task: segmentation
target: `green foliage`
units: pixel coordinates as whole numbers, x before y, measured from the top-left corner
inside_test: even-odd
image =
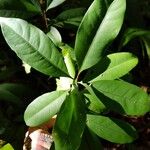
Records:
[[[84,80],[88,80],[90,83],[101,80],[112,80],[117,79],[125,75],[126,74],[133,68],[137,65],[138,61],[138,60],[135,56],[130,53],[124,52],[120,53],[118,53],[107,55],[108,56],[101,59],[101,60],[96,66],[89,70],[88,74],[87,72],[87,78],[86,76]]]
[[[111,80],[112,81],[106,80],[102,80],[100,81],[94,82],[92,85],[95,91],[99,93],[97,95],[102,93],[104,95],[108,97],[113,100],[114,104],[115,104],[116,101],[116,108],[118,104],[118,108],[117,109],[112,107],[115,106],[115,105],[111,105],[111,102],[109,102],[110,107],[116,111],[120,113],[124,113],[128,115],[142,115],[149,111],[150,109],[150,101],[149,96],[145,93],[138,87],[136,86],[123,81]],[[104,101],[103,103],[105,103]]]
[[[22,18],[28,18],[35,15],[40,13],[40,9],[35,7],[35,5],[33,5],[33,3],[29,0],[1,0],[0,3],[0,16],[3,17],[12,17],[19,18],[17,17]]]
[[[62,26],[64,24],[71,24],[76,26],[80,26],[79,25],[85,12],[85,9],[83,8],[75,8],[73,9],[69,9],[64,11],[58,15],[55,19],[56,23],[55,25],[58,26]]]
[[[67,97],[60,110],[54,127],[53,134],[55,142],[55,148],[58,150],[68,150],[66,149],[74,150],[79,148],[81,140],[85,125],[85,120],[86,118],[83,97],[77,90],[78,89],[73,89]]]
[[[133,127],[129,124],[123,121],[117,120],[119,119],[110,118],[102,116],[94,115],[87,115],[87,125],[93,132],[99,136],[112,142],[124,144],[122,143],[129,143],[136,139],[137,138],[137,134],[135,128]]]
[[[14,149],[20,149],[21,146],[22,148],[22,144],[25,132],[25,127],[23,119],[23,113],[26,106],[25,100],[25,96],[26,98],[33,94],[35,92],[31,88],[22,84],[6,83],[2,83],[4,84],[0,84],[0,94],[1,92],[0,99],[0,135],[1,139],[3,139],[8,142],[12,145]],[[10,150],[10,146],[8,143],[7,145],[2,148],[4,149],[9,148]],[[16,140],[13,139],[15,138]]]
[[[150,60],[150,43],[149,45],[150,41],[150,31],[148,30],[146,30],[138,28],[128,28],[124,33],[119,46],[119,51],[130,42],[136,39],[137,39],[141,42],[139,43],[142,43],[141,48],[142,46],[142,53],[144,53],[140,55],[142,55],[145,54],[143,55],[148,55],[149,62]],[[145,51],[146,48],[146,53]]]
[[[95,0],[90,7],[84,17],[79,27],[76,39],[75,50],[76,56],[78,60],[79,72],[80,72],[91,67],[100,61],[100,60],[104,54],[104,49],[108,48],[107,47],[114,39],[117,36],[123,22],[124,14],[126,5],[125,0],[118,0],[113,1],[106,13],[106,8],[105,1],[99,0]]]
[[[25,21],[18,19],[4,19],[4,23],[2,20],[1,26],[3,34],[7,42],[11,48],[11,49],[15,51],[20,58],[27,63],[43,73],[54,76],[61,76],[65,75],[66,76],[68,74],[67,71],[63,58],[51,40],[40,30],[34,26],[33,26]]]
[[[130,53],[124,52],[106,55],[106,51],[109,46],[117,36],[123,23],[126,6],[126,0],[120,0],[107,1],[101,0],[94,0],[93,2],[85,14],[78,29],[74,49],[62,42],[61,33],[53,26],[49,28],[52,24],[46,24],[49,22],[45,22],[46,28],[45,33],[40,29],[21,19],[0,17],[0,22],[3,35],[10,48],[16,53],[19,58],[37,70],[51,77],[58,77],[60,78],[58,87],[56,91],[44,94],[35,99],[31,104],[29,104],[24,114],[24,120],[28,126],[37,126],[42,124],[51,119],[53,115],[57,114],[56,122],[54,126],[52,134],[54,138],[55,148],[57,150],[68,150],[87,149],[86,141],[90,141],[91,148],[94,141],[95,149],[101,148],[101,145],[97,136],[98,136],[111,142],[120,143],[130,143],[137,138],[137,133],[134,127],[123,121],[113,118],[104,116],[108,114],[102,112],[111,110],[120,114],[141,116],[150,111],[150,98],[144,91],[135,85],[126,82],[119,79],[132,70],[137,65],[138,61],[137,57]],[[82,9],[69,10],[59,15],[53,20],[60,20],[63,22],[68,19],[70,24],[76,24],[81,19]],[[46,11],[59,5],[65,0],[47,0],[45,12]],[[32,0],[32,4],[38,8],[39,5],[38,1]],[[77,12],[75,11],[80,10],[75,16],[72,12],[69,18],[68,14],[70,11]],[[86,70],[85,74],[82,78],[81,72]],[[8,99],[4,90],[4,99]],[[60,91],[60,86],[65,89]],[[128,36],[129,40],[134,36]],[[84,137],[88,136],[90,140]],[[11,94],[10,90],[6,91]],[[55,21],[53,25],[57,24]]]
[[[59,5],[65,1],[66,0],[47,0],[47,10],[51,9]]]
[[[94,150],[92,149],[97,150],[103,149],[102,148],[102,146],[100,141],[98,137],[96,136],[98,135],[96,135],[90,130],[86,127],[84,131],[84,132],[81,143],[79,150],[84,150],[82,149],[90,150]]]
[[[26,124],[30,126],[38,126],[38,125],[43,123],[49,121],[49,118],[51,118],[59,111],[60,107],[65,99],[66,97],[67,92],[65,91],[53,91],[53,92],[42,95],[33,101],[28,107],[25,112],[25,116],[24,117],[26,121]],[[44,115],[42,114],[48,114],[46,115],[42,116]]]
[[[9,144],[4,145],[2,148],[0,148],[2,150],[14,150],[12,146]]]

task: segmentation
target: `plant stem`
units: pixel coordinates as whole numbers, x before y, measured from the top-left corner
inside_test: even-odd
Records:
[[[40,3],[42,12],[42,16],[44,28],[45,29],[47,30],[48,29],[48,25],[46,13],[46,0],[41,0],[39,1]]]

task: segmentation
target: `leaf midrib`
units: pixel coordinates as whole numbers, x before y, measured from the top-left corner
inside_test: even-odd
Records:
[[[108,70],[108,72],[115,69],[116,68],[118,68],[122,65],[126,64],[127,62],[127,64],[135,60],[135,58],[133,58],[129,60],[121,63],[122,64],[117,65],[113,67],[108,68],[108,69],[101,74],[101,75],[107,72]]]
[[[36,49],[33,45],[30,44],[32,43],[30,43],[18,33],[16,32],[14,32],[16,31],[12,29],[12,28],[4,23],[3,24],[5,24],[5,26],[7,26],[9,28],[16,34],[20,37],[21,37],[21,39],[27,43],[28,43],[28,44],[31,48],[31,49],[35,50],[34,54],[36,52],[40,55],[46,60],[44,61],[47,61],[50,65],[51,63],[52,68],[54,65],[55,68],[67,75],[67,73],[62,70],[56,65],[51,62],[52,61],[47,58],[41,53],[37,50],[37,52]],[[29,26],[31,27],[30,23]],[[15,48],[14,50],[16,51]],[[50,40],[50,39],[49,38],[49,40]],[[59,53],[59,52],[58,51],[58,53]],[[53,66],[52,67],[52,65],[53,65]],[[1,25],[2,25],[2,24],[1,24]]]
[[[27,122],[31,122],[29,121],[32,120],[36,115],[40,114],[43,110],[48,108],[50,104],[51,105],[54,105],[52,104],[57,103],[58,100],[61,100],[61,96],[62,97],[67,94],[65,93],[67,92],[63,93],[58,97],[55,99],[50,103],[46,106],[44,108],[43,106],[41,110],[40,108],[40,112],[38,109],[38,113],[34,113],[34,115],[31,115],[33,116],[28,119],[26,119]]]

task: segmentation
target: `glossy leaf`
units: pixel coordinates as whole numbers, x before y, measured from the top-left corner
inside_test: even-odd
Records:
[[[55,149],[60,150],[76,150],[79,148],[81,140],[85,125],[85,115],[84,104],[83,102],[84,100],[82,96],[75,88],[67,97],[61,108],[59,113],[58,113],[56,122],[54,127],[53,134],[55,145]]]
[[[48,93],[42,95],[37,98],[31,103],[28,106],[25,112],[24,117],[25,121],[27,125],[32,127],[33,126],[37,126],[42,124],[50,120],[59,110],[62,104],[66,97],[67,93],[66,91],[56,91]]]
[[[94,1],[88,10],[83,19],[78,30],[77,37],[76,36],[75,51],[77,60],[79,68],[79,72],[80,72],[93,66],[94,65],[99,62],[104,53],[105,48],[113,41],[118,34],[120,30],[121,26],[123,22],[124,14],[126,6],[126,1],[124,0],[114,0],[111,4],[106,13],[106,6],[105,1],[101,0],[94,0]]]
[[[29,0],[1,0],[0,5],[0,17],[7,17],[22,18],[28,18],[40,13],[40,10],[35,7]]]
[[[116,102],[116,108],[114,107],[115,111],[119,112],[120,113],[124,113],[128,115],[143,115],[149,111],[150,111],[150,98],[147,93],[146,94],[143,90],[136,86],[126,82],[122,81],[105,80],[101,80],[101,81],[94,82],[92,85],[97,96],[99,95],[99,93],[104,95]],[[118,105],[122,108],[122,112],[121,109],[115,109],[117,108],[117,104]]]
[[[100,101],[99,97],[96,96],[98,95],[96,95],[91,87],[85,84],[84,85],[86,88],[85,92],[84,90],[84,95],[87,101],[87,105],[88,109],[96,113],[100,113],[104,111],[106,108],[104,104]]]
[[[95,68],[100,72],[102,72],[103,68],[108,68],[105,71],[89,82],[93,82],[101,80],[112,80],[117,79],[125,75],[126,74],[137,65],[138,61],[137,57],[130,53],[124,52],[120,53],[116,53],[108,55],[106,58],[102,59],[98,65],[98,68]]]
[[[122,38],[121,45],[120,43],[120,48],[124,46],[130,41],[135,38],[141,37],[146,35],[150,35],[150,31],[138,28],[130,28],[126,30]]]
[[[59,110],[66,97],[67,93],[66,91],[52,91],[54,92],[46,93],[44,94],[35,99],[32,103],[29,104],[25,112],[24,117],[25,121],[27,125],[32,127],[33,126],[37,126],[42,124],[50,120]]]
[[[56,28],[51,26],[50,30],[47,34],[49,38],[53,41],[53,42],[57,47],[62,41],[62,40],[61,36],[59,32]]]
[[[83,8],[75,8],[73,9],[69,9],[64,11],[55,18],[56,20],[56,25],[59,24],[57,25],[62,24],[68,24],[77,25],[77,27],[80,23],[82,19],[85,12],[85,9]]]
[[[18,56],[19,57],[25,62],[31,66],[44,74],[57,77],[58,76],[67,76],[67,69],[62,56],[57,49],[53,43],[41,30],[36,27],[32,25],[27,23],[27,22],[20,19],[9,19],[3,18],[0,20],[1,24],[2,32],[6,41],[13,51],[15,51]]]
[[[130,143],[136,139],[137,137],[137,133],[134,127],[127,123],[123,121],[116,119],[102,116],[94,115],[87,115],[87,126],[96,134],[102,138],[111,142],[123,144],[126,143]]]
[[[47,10],[51,9],[58,6],[58,5],[62,4],[65,0],[48,0],[47,3]]]

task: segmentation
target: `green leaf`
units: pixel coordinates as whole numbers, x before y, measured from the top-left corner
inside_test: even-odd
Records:
[[[117,53],[108,55],[108,56],[101,60],[98,64],[96,69],[94,67],[93,72],[95,72],[96,75],[98,73],[95,71],[98,70],[98,72],[102,72],[104,73],[99,73],[101,74],[97,76],[97,77],[90,81],[91,83],[96,81],[103,80],[112,80],[117,79],[125,75],[126,74],[137,65],[138,61],[137,57],[130,53],[124,52],[120,53]],[[104,72],[103,72],[104,67],[105,68],[107,68]]]
[[[42,13],[40,5],[38,5],[38,1],[35,2],[35,0],[20,0],[23,5],[24,5],[27,10],[28,11],[33,13],[37,12],[35,13]]]
[[[40,10],[35,7],[29,0],[1,0],[0,5],[0,16],[3,17],[9,17],[20,18],[24,18],[22,19],[28,18],[40,13]]]
[[[64,11],[55,18],[56,20],[56,25],[62,23],[60,24],[64,23],[62,24],[68,24],[79,25],[82,19],[85,12],[85,9],[83,8],[72,8],[74,9],[69,9]]]
[[[54,140],[55,144],[55,149],[60,150],[76,150],[79,148],[81,140],[85,125],[85,113],[83,100],[84,100],[82,95],[75,89],[67,96],[67,97],[61,108],[59,113],[58,114],[54,128],[53,133]]]
[[[48,0],[47,3],[47,10],[51,9],[58,6],[58,5],[62,4],[65,0]]]
[[[146,94],[143,90],[136,86],[132,84],[122,81],[103,80],[95,82],[92,85],[94,88],[95,93],[97,96],[102,94],[113,100],[113,103],[116,103],[116,106],[114,105],[113,111],[114,110],[120,113],[124,113],[128,115],[143,115],[149,111],[150,111],[150,99],[147,93]],[[120,107],[120,109],[115,109],[118,108],[117,105],[121,106]],[[110,104],[111,106],[111,102],[110,100]]]
[[[104,104],[100,101],[99,97],[96,96],[98,95],[96,95],[91,87],[85,84],[83,85],[87,88],[86,89],[84,92],[84,96],[85,96],[87,101],[87,105],[88,109],[94,112],[99,113],[103,112],[106,108]]]
[[[86,127],[84,132],[81,144],[79,149],[77,150],[102,150],[103,149],[101,144],[100,141],[100,139],[96,136],[98,135],[96,135]]]
[[[102,138],[107,140],[111,142],[123,144],[126,143],[130,143],[136,139],[137,137],[137,133],[134,127],[127,123],[123,121],[117,119],[105,117],[104,116],[92,115],[87,115],[87,126],[96,134]]]
[[[14,148],[9,144],[4,145],[2,148],[0,148],[2,150],[14,150]]]
[[[31,0],[31,1],[34,5],[34,7],[35,5],[37,9],[41,11],[40,1],[38,0]]]
[[[54,77],[61,76],[67,76],[67,69],[62,56],[57,49],[51,40],[39,29],[32,25],[27,23],[27,22],[20,19],[15,19],[13,18],[9,19],[5,18],[1,18],[1,26],[4,37],[6,41],[13,51],[15,51],[19,58],[20,58],[25,62],[37,70],[47,75],[54,76]]]
[[[47,0],[47,7],[51,4],[52,0]]]
[[[52,91],[54,92],[47,93],[42,95],[37,98],[32,102],[29,104],[26,110],[24,115],[24,119],[27,125],[32,127],[33,126],[37,126],[42,124],[50,120],[59,110],[62,104],[66,97],[67,93],[66,91]]]
[[[101,58],[104,53],[105,48],[113,41],[118,34],[120,30],[121,26],[123,22],[125,9],[126,7],[126,1],[124,0],[114,0],[111,4],[106,13],[106,5],[104,0],[94,0],[94,1],[88,10],[83,19],[78,30],[75,46],[75,51],[78,64],[80,70],[78,71],[80,72],[91,67],[100,61]]]
[[[129,43],[127,42],[129,42],[133,39],[139,37],[145,36],[146,35],[150,35],[150,31],[138,28],[128,28],[125,32],[123,36],[120,44],[119,49],[121,49],[121,47],[125,46],[125,45]]]
[[[74,8],[66,10],[59,14],[56,18],[56,20],[61,21],[63,21],[75,18],[82,17],[84,15],[85,11],[85,9],[83,8]]]
[[[50,29],[50,30],[47,34],[49,38],[53,41],[53,42],[57,47],[62,41],[62,40],[61,36],[59,32],[56,28],[51,26]]]

